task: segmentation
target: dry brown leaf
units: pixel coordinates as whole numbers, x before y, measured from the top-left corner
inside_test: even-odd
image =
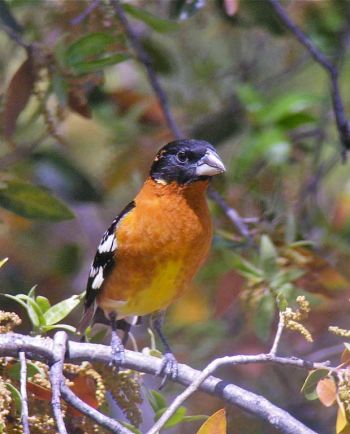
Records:
[[[35,80],[35,74],[32,57],[28,57],[20,66],[12,78],[6,92],[3,116],[3,131],[6,138],[10,139],[14,133],[16,128],[16,124],[18,117],[25,107],[33,91]]]
[[[324,406],[329,407],[333,405],[336,399],[337,390],[336,385],[333,379],[334,378],[324,378],[319,381],[316,388],[317,395],[319,399]]]
[[[68,104],[69,108],[84,117],[90,119],[92,116],[90,106],[89,106],[87,98],[83,90],[78,88],[72,88],[68,93]]]

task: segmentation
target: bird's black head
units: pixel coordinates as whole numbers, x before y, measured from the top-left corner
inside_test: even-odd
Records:
[[[218,155],[214,147],[209,143],[202,140],[185,139],[171,142],[164,146],[157,154],[151,168],[150,174],[151,178],[159,182],[167,183],[176,182],[179,184],[187,184],[195,181],[208,179],[209,177],[225,172],[225,167],[222,161]]]

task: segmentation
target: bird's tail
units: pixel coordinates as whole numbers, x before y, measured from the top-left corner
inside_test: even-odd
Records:
[[[87,328],[95,322],[94,319],[96,312],[96,306],[94,302],[93,304],[86,309],[85,310],[83,315],[76,328],[77,333],[80,335],[84,335]]]

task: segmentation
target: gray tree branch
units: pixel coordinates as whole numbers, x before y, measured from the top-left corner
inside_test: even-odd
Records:
[[[27,388],[27,371],[26,356],[24,351],[19,351],[18,356],[19,354],[20,368],[20,388],[22,408],[21,413],[21,418],[23,429],[24,434],[30,434],[29,423],[28,419],[29,415],[28,409]]]
[[[194,369],[180,363],[177,382],[187,387],[195,381],[199,381],[198,390],[216,396],[229,404],[234,405],[251,414],[267,422],[277,429],[286,434],[317,434],[288,413],[270,402],[265,398],[256,394],[229,383],[217,377],[211,376],[202,381],[203,372]],[[18,357],[18,350],[24,351],[30,359],[43,361],[50,364],[54,361],[53,342],[50,338],[31,337],[13,333],[0,335],[0,357],[7,356]],[[254,356],[237,356],[220,358],[212,362],[211,366],[216,368],[225,364],[271,363],[302,368],[309,370],[328,366],[324,363],[313,363],[300,359],[274,356],[270,354],[262,354]],[[65,362],[79,362],[84,361],[109,363],[111,360],[110,347],[102,345],[68,341]],[[61,391],[63,398],[73,405],[81,412],[90,416],[98,423],[117,433],[127,433],[128,431],[117,422],[86,405],[68,388],[62,384]],[[156,358],[132,351],[126,351],[124,367],[157,376],[161,365],[161,359]]]
[[[58,430],[59,434],[67,434],[67,432],[64,421],[61,406],[61,385],[64,381],[63,372],[63,367],[66,350],[67,335],[64,331],[60,331],[55,334],[53,344],[53,362],[50,367],[50,378],[52,393],[52,407],[54,416]]]

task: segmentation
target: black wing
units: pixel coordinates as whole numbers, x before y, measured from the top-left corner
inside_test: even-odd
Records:
[[[103,284],[115,264],[115,252],[117,249],[117,240],[115,234],[116,228],[121,219],[135,207],[135,202],[131,201],[113,221],[111,225],[103,235],[90,269],[85,298],[85,311],[89,308],[95,300],[97,295],[102,287]]]

